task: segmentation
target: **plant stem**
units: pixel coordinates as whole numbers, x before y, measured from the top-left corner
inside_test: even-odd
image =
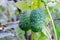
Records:
[[[33,40],[33,31],[31,31],[31,40]]]
[[[25,39],[27,40],[27,32],[25,30]]]
[[[52,23],[53,28],[55,33],[56,40],[58,40],[57,37],[57,35],[54,23],[50,12],[48,6],[46,6],[46,8],[50,16]]]

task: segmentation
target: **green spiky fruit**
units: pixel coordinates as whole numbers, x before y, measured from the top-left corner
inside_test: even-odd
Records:
[[[23,11],[20,19],[19,26],[22,30],[27,31],[30,29],[30,17],[31,11],[30,10],[27,10]]]
[[[33,32],[37,32],[41,31],[43,24],[44,26],[45,15],[44,10],[43,10],[39,8],[35,8],[37,9],[32,10],[30,18],[31,28]]]

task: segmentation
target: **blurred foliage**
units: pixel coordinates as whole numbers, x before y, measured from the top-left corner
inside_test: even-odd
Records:
[[[0,12],[4,12],[5,10],[5,8],[4,7],[0,5]]]

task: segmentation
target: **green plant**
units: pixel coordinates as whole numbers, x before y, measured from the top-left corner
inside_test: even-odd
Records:
[[[16,5],[18,8],[21,8],[22,10],[24,10],[28,8],[28,9],[31,9],[32,10],[36,8],[41,8],[44,9],[46,15],[46,19],[45,19],[46,20],[46,24],[51,21],[52,24],[52,27],[54,32],[55,38],[56,40],[59,40],[59,36],[58,36],[60,32],[59,32],[59,30],[57,30],[59,28],[54,24],[54,20],[53,20],[51,13],[52,11],[54,11],[54,9],[58,8],[60,6],[59,4],[60,4],[60,2],[57,2],[56,6],[55,7],[49,7],[47,4],[50,3],[48,1],[44,1],[44,0],[31,0],[29,5],[29,2],[26,1],[23,1],[25,3],[25,7],[27,5],[27,7],[24,8],[24,6],[22,6],[23,4],[21,4],[22,8],[18,5],[17,4],[21,3],[21,2],[16,3]],[[38,38],[38,40],[45,40],[45,39],[43,39],[43,37],[41,36],[40,35],[43,35],[44,34],[45,38],[47,38],[50,33],[49,33],[49,31],[47,30],[47,27],[46,27],[45,24],[43,28],[46,28],[47,31],[46,34],[43,32],[41,31],[40,32],[37,32],[39,34],[40,37]],[[35,34],[33,31],[32,34],[33,35],[32,39],[34,37],[35,38],[35,37],[34,37],[35,35],[33,35],[33,34]],[[39,39],[40,38],[42,37],[42,39]],[[43,34],[40,33],[42,32]],[[37,11],[34,11],[37,12]],[[36,30],[33,30],[36,31]],[[48,34],[46,35],[46,34]],[[25,2],[26,2],[26,3]],[[36,14],[35,15],[36,15]],[[32,17],[31,17],[32,18]],[[43,30],[43,29],[42,29]],[[46,37],[47,36],[47,37]],[[32,40],[33,40],[33,39]],[[34,40],[35,40],[35,39]]]

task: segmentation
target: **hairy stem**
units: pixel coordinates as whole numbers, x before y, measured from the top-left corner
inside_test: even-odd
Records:
[[[55,33],[56,40],[58,40],[57,37],[57,35],[54,23],[50,12],[48,6],[46,6],[46,8],[50,16],[52,23],[53,28]]]

